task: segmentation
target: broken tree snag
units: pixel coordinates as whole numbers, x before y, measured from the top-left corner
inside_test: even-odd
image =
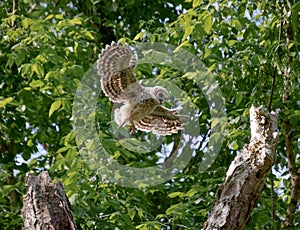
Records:
[[[276,159],[277,127],[277,123],[278,113],[273,112],[269,113],[265,108],[261,107],[255,108],[253,105],[250,109],[250,116],[251,138],[250,143],[245,145],[232,162],[228,170],[224,184],[219,189],[218,194],[210,215],[204,226],[204,229],[225,229],[232,230],[236,229],[240,230],[245,229],[245,225],[249,221],[251,212],[256,205],[263,188],[266,177]]]
[[[51,183],[51,179],[48,172],[41,172],[37,177],[32,174],[28,174],[26,178],[26,185],[27,193],[24,195],[22,213],[22,217],[24,222],[23,227],[24,230],[42,230],[46,229],[57,230],[73,230],[77,229],[75,224],[71,210],[70,204],[67,198],[62,185],[58,179],[55,183]]]

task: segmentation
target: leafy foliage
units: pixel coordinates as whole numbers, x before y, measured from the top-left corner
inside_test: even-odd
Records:
[[[293,127],[293,146],[299,168],[299,94],[299,2],[291,1],[287,4],[273,1],[203,1],[199,0],[147,1],[143,0],[111,1],[20,1],[15,8],[13,2],[7,0],[0,3],[1,24],[0,29],[0,172],[0,229],[21,228],[20,212],[22,205],[22,196],[25,192],[24,181],[26,172],[31,171],[36,173],[48,169],[52,177],[61,180],[72,204],[79,229],[172,229],[200,229],[206,220],[218,189],[224,179],[227,168],[238,150],[249,141],[249,109],[252,104],[270,106],[272,80],[276,77],[271,107],[281,109],[281,121],[289,119]],[[157,186],[137,189],[121,187],[111,183],[101,183],[101,178],[89,170],[89,166],[80,156],[75,141],[79,136],[72,126],[72,109],[75,92],[84,74],[93,64],[104,45],[125,37],[129,39],[173,44],[196,55],[217,78],[225,100],[228,124],[224,132],[225,140],[222,149],[214,163],[208,170],[202,173],[198,171],[210,132],[210,115],[206,100],[201,91],[196,85],[193,73],[181,73],[171,68],[146,65],[138,66],[136,73],[139,79],[155,77],[173,82],[187,93],[190,100],[201,112],[199,119],[200,134],[203,140],[196,154],[186,168],[170,181]],[[283,228],[290,197],[290,180],[285,152],[285,144],[281,134],[278,144],[278,158],[258,204],[248,225],[248,229]],[[97,102],[100,108],[97,115],[99,130],[98,134],[113,158],[128,166],[144,167],[155,164],[160,158],[153,152],[149,154],[136,153],[122,149],[110,131],[110,104],[107,98],[100,96]],[[295,213],[295,227],[299,227],[299,212]],[[272,219],[270,212],[274,203],[276,212]],[[290,95],[287,101],[281,100],[288,90]],[[271,183],[274,183],[275,192],[272,196]],[[173,139],[168,137],[166,144],[172,143]],[[153,77],[153,67],[157,70]]]

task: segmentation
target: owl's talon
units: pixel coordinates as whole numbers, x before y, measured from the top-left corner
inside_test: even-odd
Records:
[[[135,126],[134,125],[130,125],[129,130],[129,134],[131,134],[132,135],[135,131]]]
[[[114,119],[120,128],[128,124],[129,122],[129,135],[134,134],[136,129],[143,131],[161,135],[170,135],[177,132],[182,129],[184,120],[181,120],[182,115],[178,115],[176,110],[166,108],[161,104],[169,98],[169,93],[167,89],[161,86],[147,87],[142,86],[137,80],[133,71],[137,63],[137,56],[133,55],[130,48],[119,43],[114,42],[110,45],[107,45],[102,51],[97,62],[98,74],[100,78],[101,86],[103,93],[114,103],[123,103],[122,106],[114,110]]]

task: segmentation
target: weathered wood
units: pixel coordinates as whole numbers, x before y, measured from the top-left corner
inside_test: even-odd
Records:
[[[270,170],[276,159],[276,146],[278,133],[277,130],[277,120],[278,114],[274,112],[268,113],[263,107],[255,108],[252,106],[250,110],[250,115],[251,137],[250,143],[245,145],[231,164],[227,172],[226,179],[224,183],[218,191],[217,197],[209,217],[205,224],[204,229],[225,229],[232,230],[236,229],[240,230],[245,229],[246,223],[250,220],[251,212],[256,205],[263,188],[266,177]]]
[[[24,196],[22,212],[23,222],[24,220],[23,229],[26,230],[45,230],[52,229],[61,230],[73,230],[77,229],[75,224],[71,210],[70,204],[67,198],[62,185],[58,179],[55,183],[51,183],[51,178],[47,172],[41,172],[37,177],[32,174],[28,174],[26,178],[26,186],[27,192]]]

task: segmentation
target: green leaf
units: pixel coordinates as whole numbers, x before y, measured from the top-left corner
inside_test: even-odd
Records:
[[[58,100],[57,100],[51,104],[51,106],[49,112],[49,116],[50,118],[53,113],[54,112],[60,108],[62,103],[61,99],[60,99]]]
[[[194,8],[202,4],[202,0],[194,0],[193,3],[192,7]]]
[[[138,211],[138,215],[141,219],[144,215],[144,214],[142,210],[140,208]]]
[[[212,15],[210,14],[209,13],[205,20],[204,25],[204,31],[208,34],[209,34],[212,28],[213,18],[212,20]]]
[[[238,150],[239,147],[236,141],[234,141],[230,143],[229,148],[233,150]]]
[[[11,68],[13,65],[15,61],[15,59],[12,54],[10,54],[8,60],[6,64],[6,69],[7,67]]]
[[[238,40],[229,40],[228,43],[229,47],[230,46],[234,45],[237,41]]]
[[[168,197],[173,198],[179,196],[177,197],[182,197],[183,195],[183,193],[181,192],[174,192],[170,194],[169,193]]]
[[[61,19],[60,20],[64,19],[62,14],[59,14],[55,15],[56,20],[57,19]]]
[[[54,16],[55,15],[51,14],[49,15],[44,19],[47,20],[51,20]]]
[[[69,21],[71,24],[82,25],[82,19],[77,17],[74,18]]]
[[[168,215],[176,213],[178,213],[178,209],[180,209],[182,205],[183,204],[179,203],[177,204],[172,205],[166,210],[166,214]]]
[[[292,25],[294,32],[298,31],[300,30],[296,28],[299,28],[299,19],[300,5],[300,1],[296,1],[296,2],[292,7],[292,11],[291,9],[292,13],[291,17],[292,19]],[[295,36],[295,40],[299,42],[299,36]]]
[[[289,42],[288,49],[291,49],[294,45],[294,43],[292,41],[290,44]]]
[[[13,98],[11,97],[7,97],[9,98],[6,98],[0,101],[0,108],[2,108],[6,106],[6,104],[11,103],[9,102],[13,101]]]
[[[93,35],[90,31],[86,31],[85,34],[86,37],[92,40],[94,40],[95,39]]]
[[[140,32],[135,36],[133,40],[136,40],[134,41],[138,40],[143,37],[143,36],[145,32],[142,31]]]
[[[23,77],[28,73],[30,72],[31,68],[31,64],[23,64],[21,67],[22,71],[21,72],[21,76]]]
[[[236,104],[238,105],[242,102],[243,98],[243,94],[239,92],[238,92],[236,96]]]
[[[188,47],[192,45],[189,43],[190,42],[186,40],[184,41],[178,46],[177,47],[173,52],[175,53],[181,50],[183,46],[184,47]]]
[[[44,76],[44,70],[43,66],[38,63],[35,63],[31,65],[32,73],[32,75],[34,71],[37,75],[37,76],[42,77]]]
[[[128,211],[128,214],[131,220],[133,220],[136,214],[136,210],[134,208],[130,208]]]
[[[300,117],[299,114],[295,113],[296,114],[292,114],[289,116],[289,120],[292,126],[296,127],[299,126],[300,121]]]
[[[30,85],[32,88],[36,88],[41,87],[45,84],[44,83],[42,80],[35,80],[31,82]]]
[[[71,113],[71,106],[72,106],[70,101],[66,99],[64,100],[62,100],[62,105],[66,112]]]
[[[185,27],[185,32],[183,36],[182,40],[185,41],[189,35],[193,32],[194,28],[194,26],[193,25],[189,25]]]
[[[56,153],[59,153],[64,152],[70,149],[70,146],[66,146],[62,147],[63,148],[58,149]]]
[[[78,54],[78,49],[79,45],[78,42],[75,41],[74,48],[74,53],[77,54]]]
[[[213,119],[212,118],[211,124],[211,128],[214,128],[220,124],[220,120],[217,118]]]
[[[185,195],[189,197],[190,197],[196,194],[198,192],[194,189],[190,189]]]
[[[33,146],[32,139],[29,139],[27,142],[27,146],[31,146],[29,147]]]

